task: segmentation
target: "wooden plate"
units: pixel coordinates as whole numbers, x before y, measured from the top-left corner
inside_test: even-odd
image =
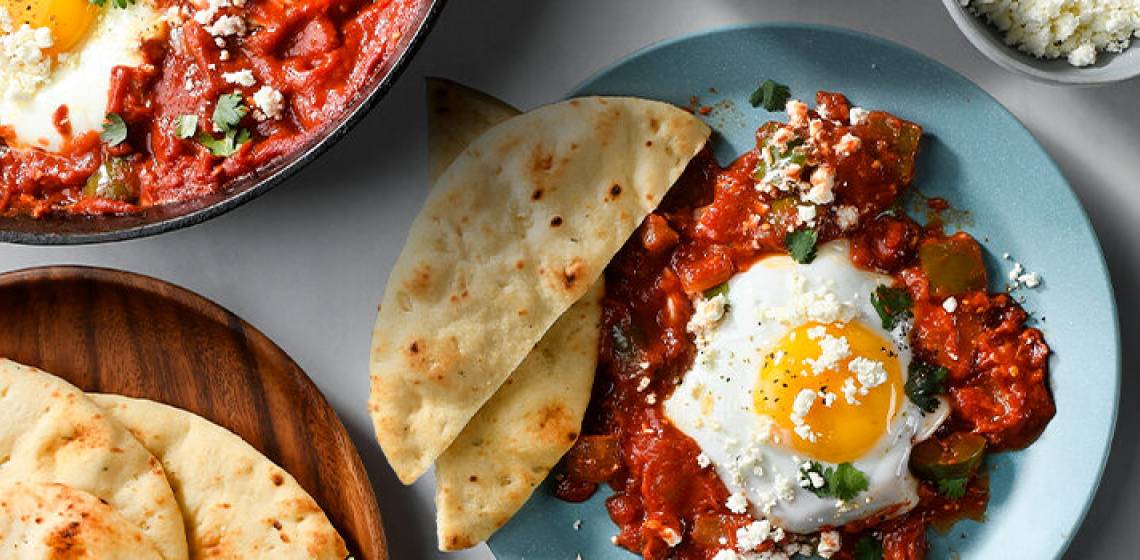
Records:
[[[358,560],[387,560],[387,554],[380,514],[372,487],[358,454],[334,410],[297,364],[267,337],[235,315],[196,294],[155,279],[131,273],[95,268],[65,266],[30,269],[0,275],[0,355],[57,374],[83,389],[151,399],[187,409],[233,431],[292,474],[322,506]]]

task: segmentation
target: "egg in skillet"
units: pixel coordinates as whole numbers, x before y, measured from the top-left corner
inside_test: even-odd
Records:
[[[932,435],[949,413],[945,402],[927,414],[907,398],[904,388],[912,358],[903,331],[885,329],[869,297],[880,286],[893,284],[890,277],[858,269],[852,263],[847,242],[833,242],[820,247],[817,258],[809,264],[798,264],[786,256],[767,257],[728,281],[726,292],[698,300],[690,328],[697,337],[698,353],[690,370],[663,407],[671,422],[701,446],[700,463],[716,470],[731,494],[728,509],[768,519],[776,528],[797,533],[810,533],[878,515],[889,517],[908,511],[918,504],[917,483],[907,467],[912,445]],[[825,475],[853,467],[866,481],[852,497],[837,497]]]
[[[0,136],[9,146],[17,148],[41,148],[58,152],[66,140],[56,124],[60,107],[65,107],[72,135],[100,130],[106,116],[113,69],[120,66],[135,67],[144,63],[140,47],[147,39],[160,38],[168,31],[163,16],[152,0],[105,0],[99,5],[83,0],[0,0]]]

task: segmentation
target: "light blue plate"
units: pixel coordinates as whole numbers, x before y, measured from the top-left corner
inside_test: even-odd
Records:
[[[1043,559],[1061,556],[1081,521],[1097,488],[1113,433],[1119,391],[1119,342],[1115,306],[1101,250],[1086,216],[1058,168],[1028,131],[994,99],[957,73],[913,51],[878,38],[839,29],[799,24],[761,24],[710,31],[653,46],[596,75],[570,94],[634,95],[687,105],[692,94],[717,109],[705,119],[716,130],[715,151],[724,163],[753,146],[753,132],[763,121],[785,117],[748,106],[747,97],[765,77],[790,85],[794,96],[812,100],[818,89],[844,92],[858,106],[884,109],[921,124],[926,131],[915,184],[926,194],[948,198],[955,207],[968,210],[972,219],[964,227],[986,247],[995,289],[1002,289],[1010,263],[1000,258],[1006,252],[1045,279],[1038,289],[1024,292],[1025,306],[1037,319],[1055,353],[1051,363],[1051,382],[1059,411],[1041,438],[1027,450],[990,457],[992,498],[986,523],[959,522],[948,535],[933,534],[932,558],[987,559],[1009,557]],[[544,485],[513,520],[489,542],[498,560],[574,559],[577,553],[585,560],[631,559],[635,557],[609,543],[616,530],[603,508],[608,489],[582,505],[557,501]]]

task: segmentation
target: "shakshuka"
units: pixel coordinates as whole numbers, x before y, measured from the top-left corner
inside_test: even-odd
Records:
[[[770,122],[757,131],[755,147],[725,169],[705,149],[607,268],[599,368],[584,433],[564,461],[554,489],[564,500],[583,501],[605,482],[615,491],[605,504],[618,529],[614,543],[652,559],[783,560],[795,556],[899,560],[924,558],[927,526],[944,526],[963,517],[982,518],[988,498],[985,454],[1029,446],[1055,413],[1047,381],[1048,347],[1040,330],[1026,325],[1028,315],[1007,291],[991,294],[980,244],[964,232],[948,232],[940,217],[949,205],[942,199],[924,199],[927,221],[922,225],[904,212],[900,201],[913,180],[922,127],[887,113],[854,107],[842,94],[819,92],[814,109],[795,99],[787,101],[788,122]],[[1011,262],[1010,290],[1032,288],[1042,280]]]
[[[223,190],[235,180],[302,149],[344,114],[390,59],[418,19],[424,0],[0,0],[0,212],[40,216],[50,213],[106,214],[135,212],[150,206],[188,201]]]

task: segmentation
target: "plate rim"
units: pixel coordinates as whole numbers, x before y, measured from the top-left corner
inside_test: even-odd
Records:
[[[715,26],[655,41],[637,49],[598,69],[572,87],[564,98],[576,97],[602,77],[644,55],[691,40],[713,35],[743,31],[787,30],[810,33],[828,33],[869,42],[905,53],[933,65],[976,91],[1008,117],[1031,141],[1028,145],[1043,154],[1053,172],[1063,181],[1066,195],[1076,208],[1080,219],[1079,223],[1090,236],[1097,249],[1096,255],[1112,321],[1112,401],[1108,421],[1108,433],[1100,452],[1095,478],[1091,483],[1073,525],[1064,535],[1056,556],[1061,557],[1068,549],[1086,519],[1103,481],[1116,433],[1120,399],[1122,372],[1121,338],[1119,313],[1110,271],[1108,267],[1102,244],[1087,212],[1068,179],[1053,157],[1018,117],[985,89],[953,68],[930,56],[906,45],[863,31],[825,24],[779,20],[772,20]]]
[[[74,264],[60,264],[27,267],[0,273],[0,290],[13,289],[35,289],[29,283],[43,282],[54,283],[80,281],[112,286],[122,290],[139,291],[164,300],[215,321],[236,322],[245,338],[263,339],[290,365],[300,373],[292,379],[317,397],[316,405],[325,408],[333,421],[330,427],[337,437],[347,443],[349,468],[361,478],[364,503],[359,505],[365,510],[370,532],[359,536],[367,539],[380,556],[372,560],[387,560],[390,556],[383,520],[371,475],[365,467],[358,448],[336,410],[310,376],[288,352],[257,327],[220,304],[190,289],[144,273],[101,266]],[[198,411],[189,411],[229,431],[233,430]],[[334,524],[338,532],[345,535],[344,527]],[[266,452],[242,438],[261,453]],[[323,511],[325,505],[318,502]],[[365,552],[358,550],[362,557]]]

